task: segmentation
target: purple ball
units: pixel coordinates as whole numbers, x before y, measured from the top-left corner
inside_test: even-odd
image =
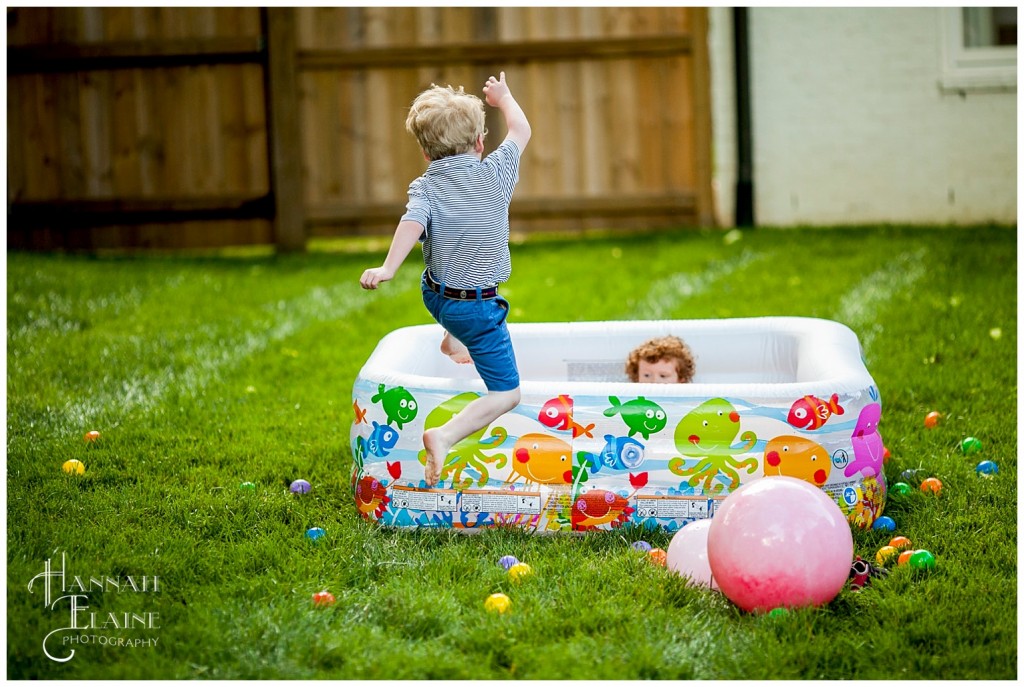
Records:
[[[639,551],[649,552],[652,548],[648,542],[641,540],[632,543],[632,548]]]
[[[505,570],[509,570],[513,566],[520,562],[517,558],[511,555],[507,555],[499,559],[499,563]]]
[[[297,479],[291,483],[290,490],[292,493],[303,494],[308,493],[311,489],[311,484],[307,481],[303,479]]]

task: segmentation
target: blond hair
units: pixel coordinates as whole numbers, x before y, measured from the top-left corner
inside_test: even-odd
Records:
[[[457,90],[451,86],[443,87],[433,84],[430,88],[419,94],[411,105],[406,122],[406,129],[415,136],[425,154],[432,160],[473,151],[478,137],[486,134],[484,106],[482,100],[474,95],[465,93],[462,85]]]
[[[638,382],[640,359],[652,364],[664,359],[674,360],[680,383],[688,383],[692,380],[695,370],[695,363],[691,349],[678,337],[669,335],[664,337],[651,339],[630,352],[626,364],[626,372],[632,382]]]

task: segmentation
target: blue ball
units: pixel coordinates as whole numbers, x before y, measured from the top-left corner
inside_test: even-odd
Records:
[[[290,484],[290,491],[293,493],[303,494],[308,493],[311,489],[311,484],[307,480],[301,479],[297,479]]]
[[[894,531],[896,527],[896,523],[891,517],[885,516],[881,516],[875,520],[872,526],[873,529],[890,531]]]
[[[997,474],[999,469],[997,464],[989,459],[981,462],[975,467],[978,474],[986,475]]]
[[[517,558],[511,555],[507,555],[499,559],[499,563],[505,570],[509,570],[513,566],[520,562]]]
[[[633,543],[632,548],[639,551],[649,552],[652,548],[650,544],[645,541],[641,540]]]
[[[319,527],[314,527],[307,530],[305,534],[307,538],[312,541],[316,541],[325,536],[326,533],[325,530]]]

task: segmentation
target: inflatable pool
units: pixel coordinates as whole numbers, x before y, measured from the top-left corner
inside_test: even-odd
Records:
[[[436,488],[425,487],[422,432],[443,423],[486,390],[471,365],[458,365],[438,351],[443,329],[434,324],[395,329],[381,340],[354,382],[351,440],[355,505],[362,516],[388,526],[477,529],[508,525],[539,532],[611,529],[629,524],[675,530],[693,520],[711,517],[722,500],[741,485],[774,474],[804,479],[829,493],[855,526],[868,527],[882,512],[885,496],[880,394],[863,363],[857,335],[840,323],[813,318],[772,317],[744,319],[509,324],[520,370],[522,399],[519,406],[452,448]],[[689,344],[697,360],[693,383],[669,385],[630,383],[623,368],[628,352],[652,336],[677,335]]]

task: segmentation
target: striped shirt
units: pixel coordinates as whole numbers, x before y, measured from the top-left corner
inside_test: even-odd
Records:
[[[426,229],[422,235],[424,261],[433,279],[455,288],[470,288],[492,286],[507,280],[511,273],[508,209],[518,177],[520,150],[514,141],[507,139],[494,151],[481,161],[473,154],[459,154],[432,161],[423,175],[409,185],[407,210],[401,219],[419,222]]]

